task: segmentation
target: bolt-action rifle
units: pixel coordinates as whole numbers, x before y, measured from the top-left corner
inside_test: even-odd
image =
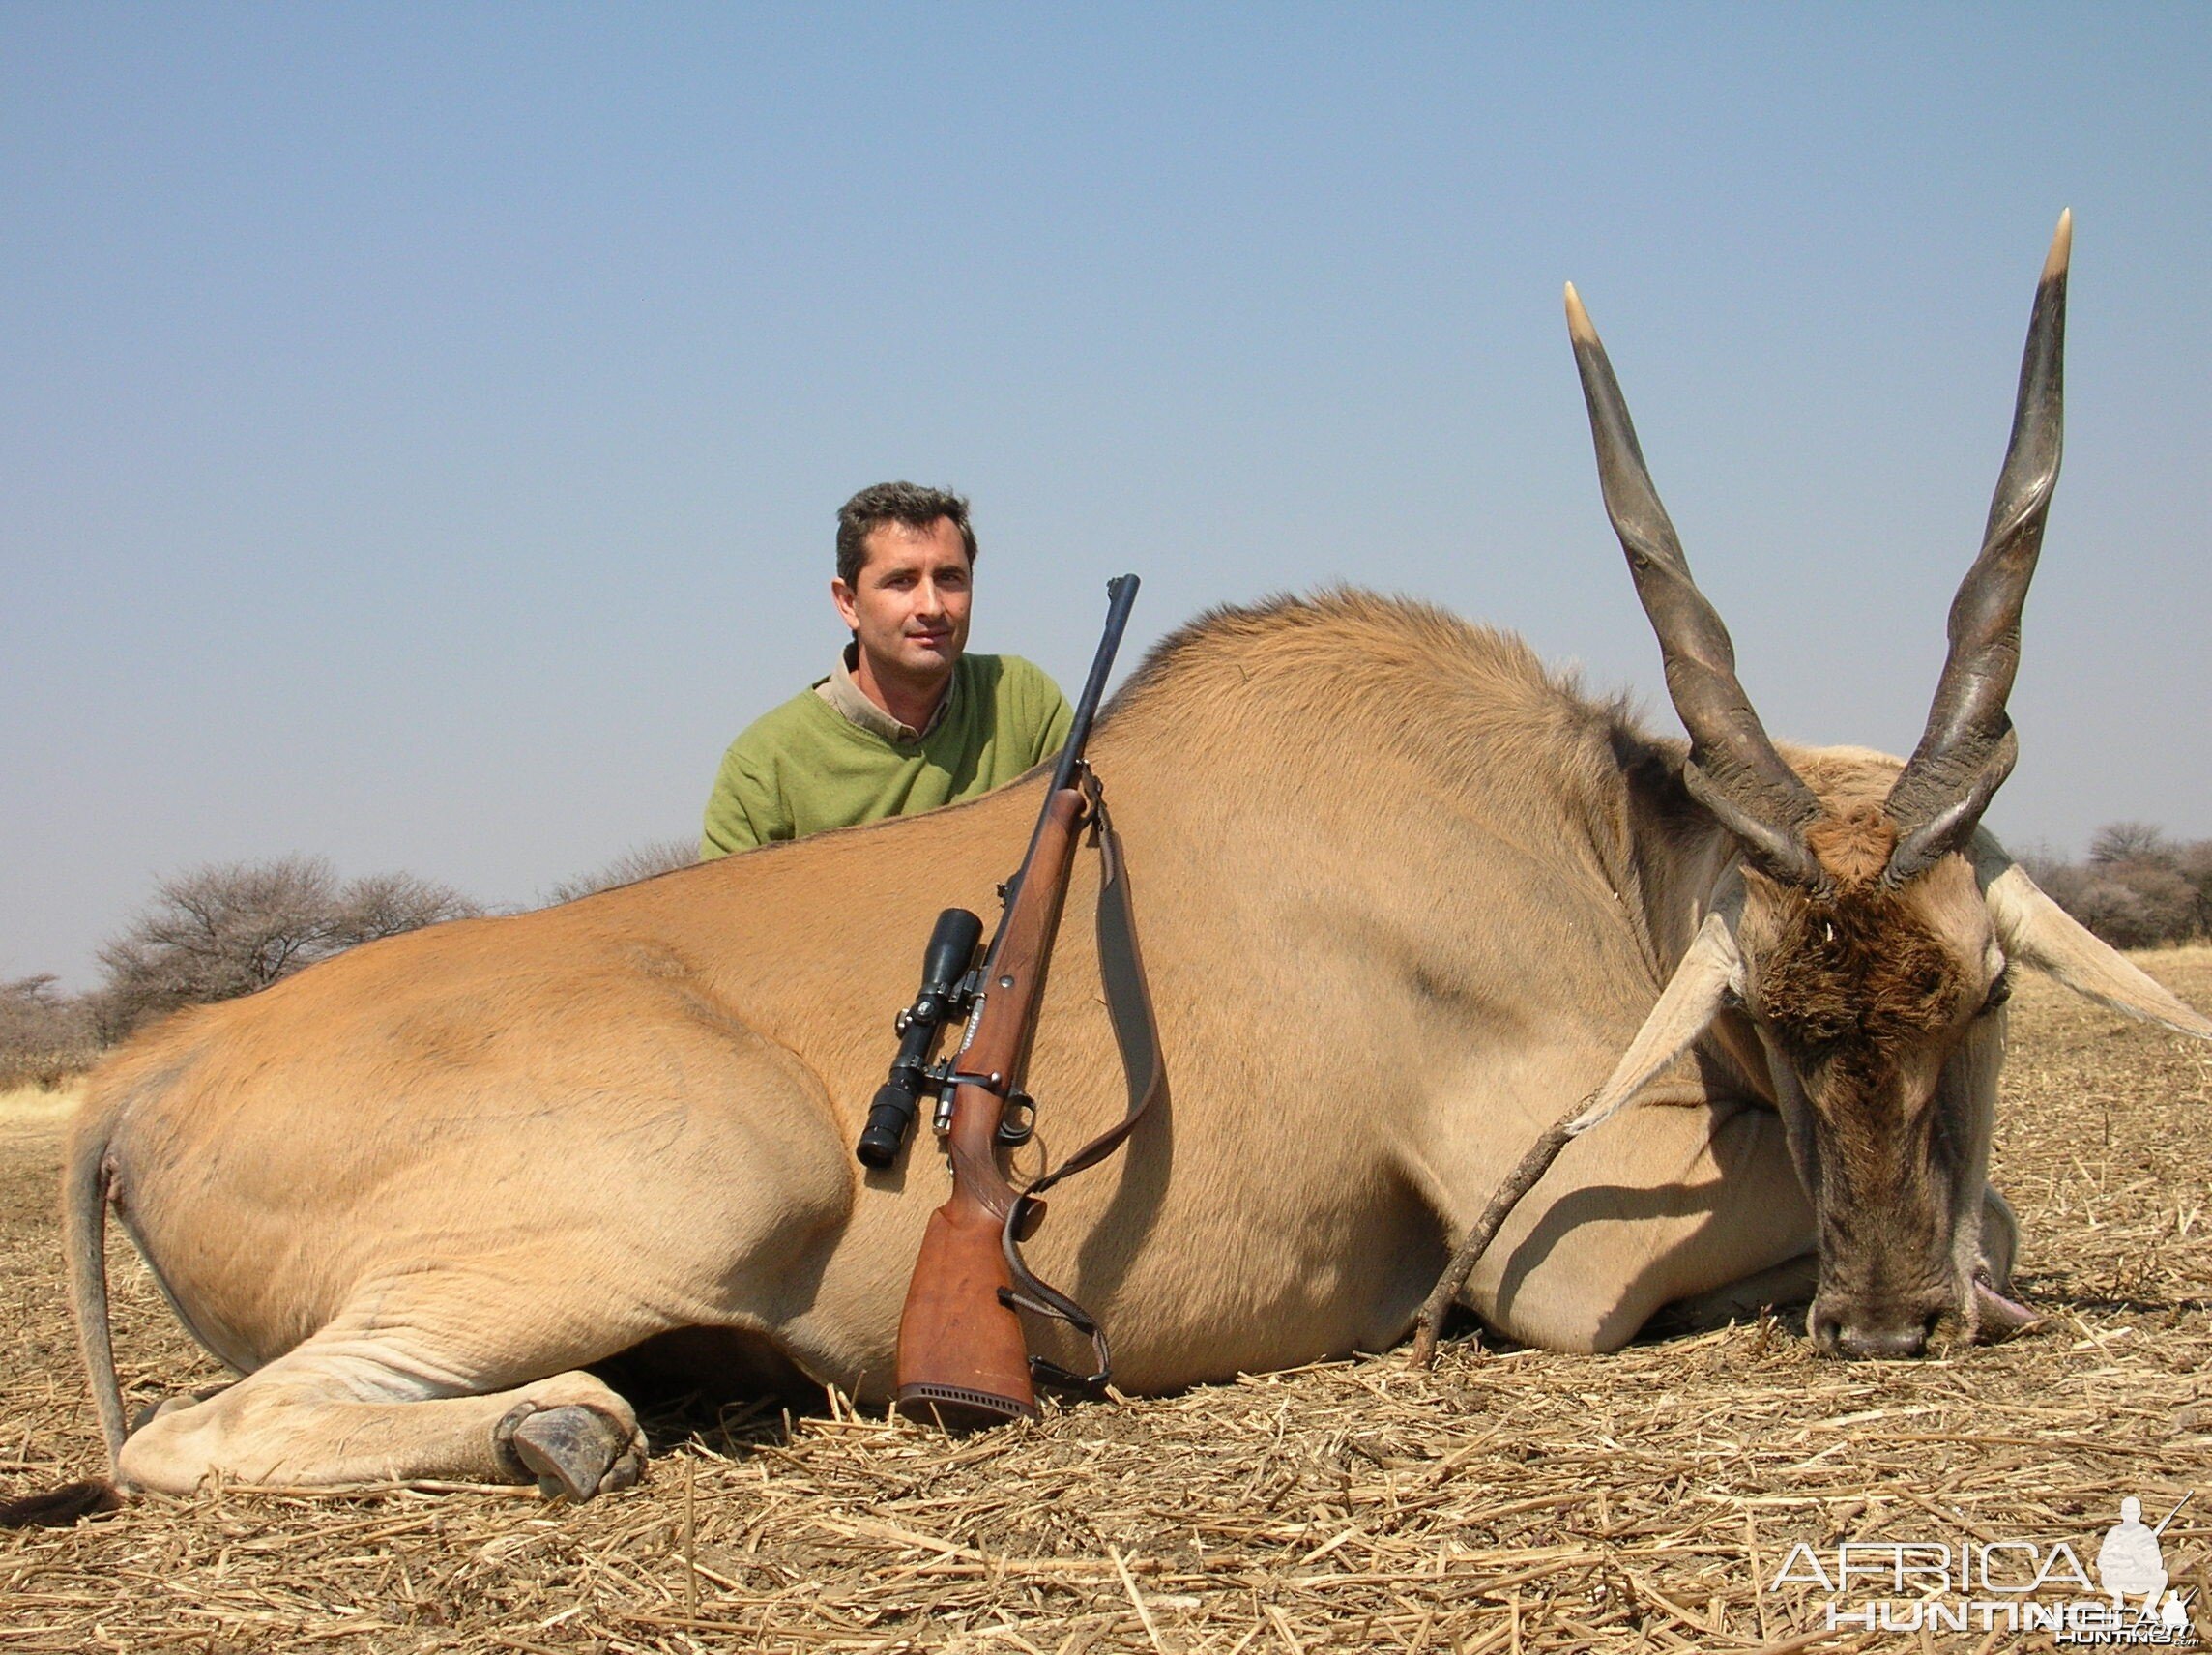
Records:
[[[1041,1215],[1043,1189],[1109,1154],[1130,1131],[1161,1083],[1160,1066],[1118,849],[1097,779],[1083,761],[1090,730],[1140,582],[1133,573],[1110,581],[1107,624],[1021,867],[1004,888],[1004,915],[979,967],[970,967],[982,922],[966,909],[945,910],[929,939],[921,993],[897,1021],[901,1046],[856,1148],[861,1163],[879,1170],[894,1163],[925,1092],[936,1093],[934,1123],[951,1161],[953,1192],[929,1220],[903,1310],[898,1339],[896,1405],[902,1412],[958,1428],[1035,1414],[1033,1381],[1096,1386],[1109,1371],[1105,1340],[1090,1316],[1026,1269],[1018,1250]],[[1101,973],[1129,1081],[1131,1109],[1124,1120],[1020,1193],[1010,1186],[999,1151],[1030,1137],[1034,1106],[1021,1088],[1078,838],[1088,826],[1106,859],[1099,903]],[[1099,1371],[1080,1377],[1029,1354],[1018,1309],[1058,1317],[1091,1338]],[[929,1058],[941,1029],[963,1018],[966,1026],[956,1053],[933,1064]]]

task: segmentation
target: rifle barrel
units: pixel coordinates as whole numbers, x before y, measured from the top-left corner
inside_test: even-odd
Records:
[[[1057,792],[1072,784],[1077,764],[1081,761],[1097,709],[1140,585],[1139,576],[1132,572],[1108,580],[1109,612],[1103,634],[1082,693],[1075,707],[1068,738],[1060,756],[1049,792]]]
[[[1140,584],[1138,575],[1130,573],[1108,580],[1109,609],[1104,630],[1082,693],[1074,709],[1069,733],[1062,750],[1033,835],[1018,870],[1003,890],[1004,913],[1011,913],[1045,830],[1053,797],[1074,784],[1075,773],[1084,757],[1091,729]],[[986,969],[996,960],[1004,929],[1004,921],[986,952]]]

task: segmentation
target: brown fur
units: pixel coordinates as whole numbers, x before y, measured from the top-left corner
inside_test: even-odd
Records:
[[[1955,1024],[1966,987],[1963,967],[1903,894],[1882,889],[1871,880],[1819,899],[1792,889],[1771,888],[1767,898],[1774,906],[1773,940],[1764,951],[1756,989],[1758,1008],[1789,1040],[1812,1054],[1827,1054],[1846,1040],[1859,1040],[1878,1050],[1892,1050]]]
[[[1887,867],[1898,839],[1897,828],[1880,805],[1873,800],[1855,800],[1819,818],[1806,832],[1807,843],[1821,865],[1838,885],[1846,888],[1869,885],[1878,879]]]

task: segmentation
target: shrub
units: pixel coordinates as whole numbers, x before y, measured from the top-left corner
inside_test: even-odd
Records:
[[[55,978],[49,973],[0,983],[0,1092],[32,1085],[48,1090],[91,1066],[100,1050],[91,1008],[82,996],[63,996],[54,992]]]
[[[2025,854],[2020,858],[2037,884],[2065,910],[2102,939],[2117,946],[2136,947],[2176,944],[2212,935],[2212,841],[2174,842],[2158,826],[2138,822],[2109,823],[2094,835],[2087,859],[2081,863],[2061,862],[2047,852]]]
[[[2212,938],[2212,840],[2200,840],[2182,847],[2175,855],[2174,869],[2191,886],[2191,904],[2196,934]]]

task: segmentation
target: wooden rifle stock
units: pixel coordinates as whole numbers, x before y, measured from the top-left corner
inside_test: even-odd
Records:
[[[952,1117],[946,1140],[954,1178],[952,1194],[929,1220],[902,1313],[897,1345],[896,1405],[902,1413],[960,1429],[1035,1415],[1034,1395],[1021,1318],[1002,1295],[1013,1288],[1003,1234],[1016,1197],[999,1166],[996,1137],[1008,1098],[1021,1085],[1086,804],[1080,789],[1068,785],[1050,794],[1012,892],[1003,927],[986,958],[972,1034],[954,1060]]]

